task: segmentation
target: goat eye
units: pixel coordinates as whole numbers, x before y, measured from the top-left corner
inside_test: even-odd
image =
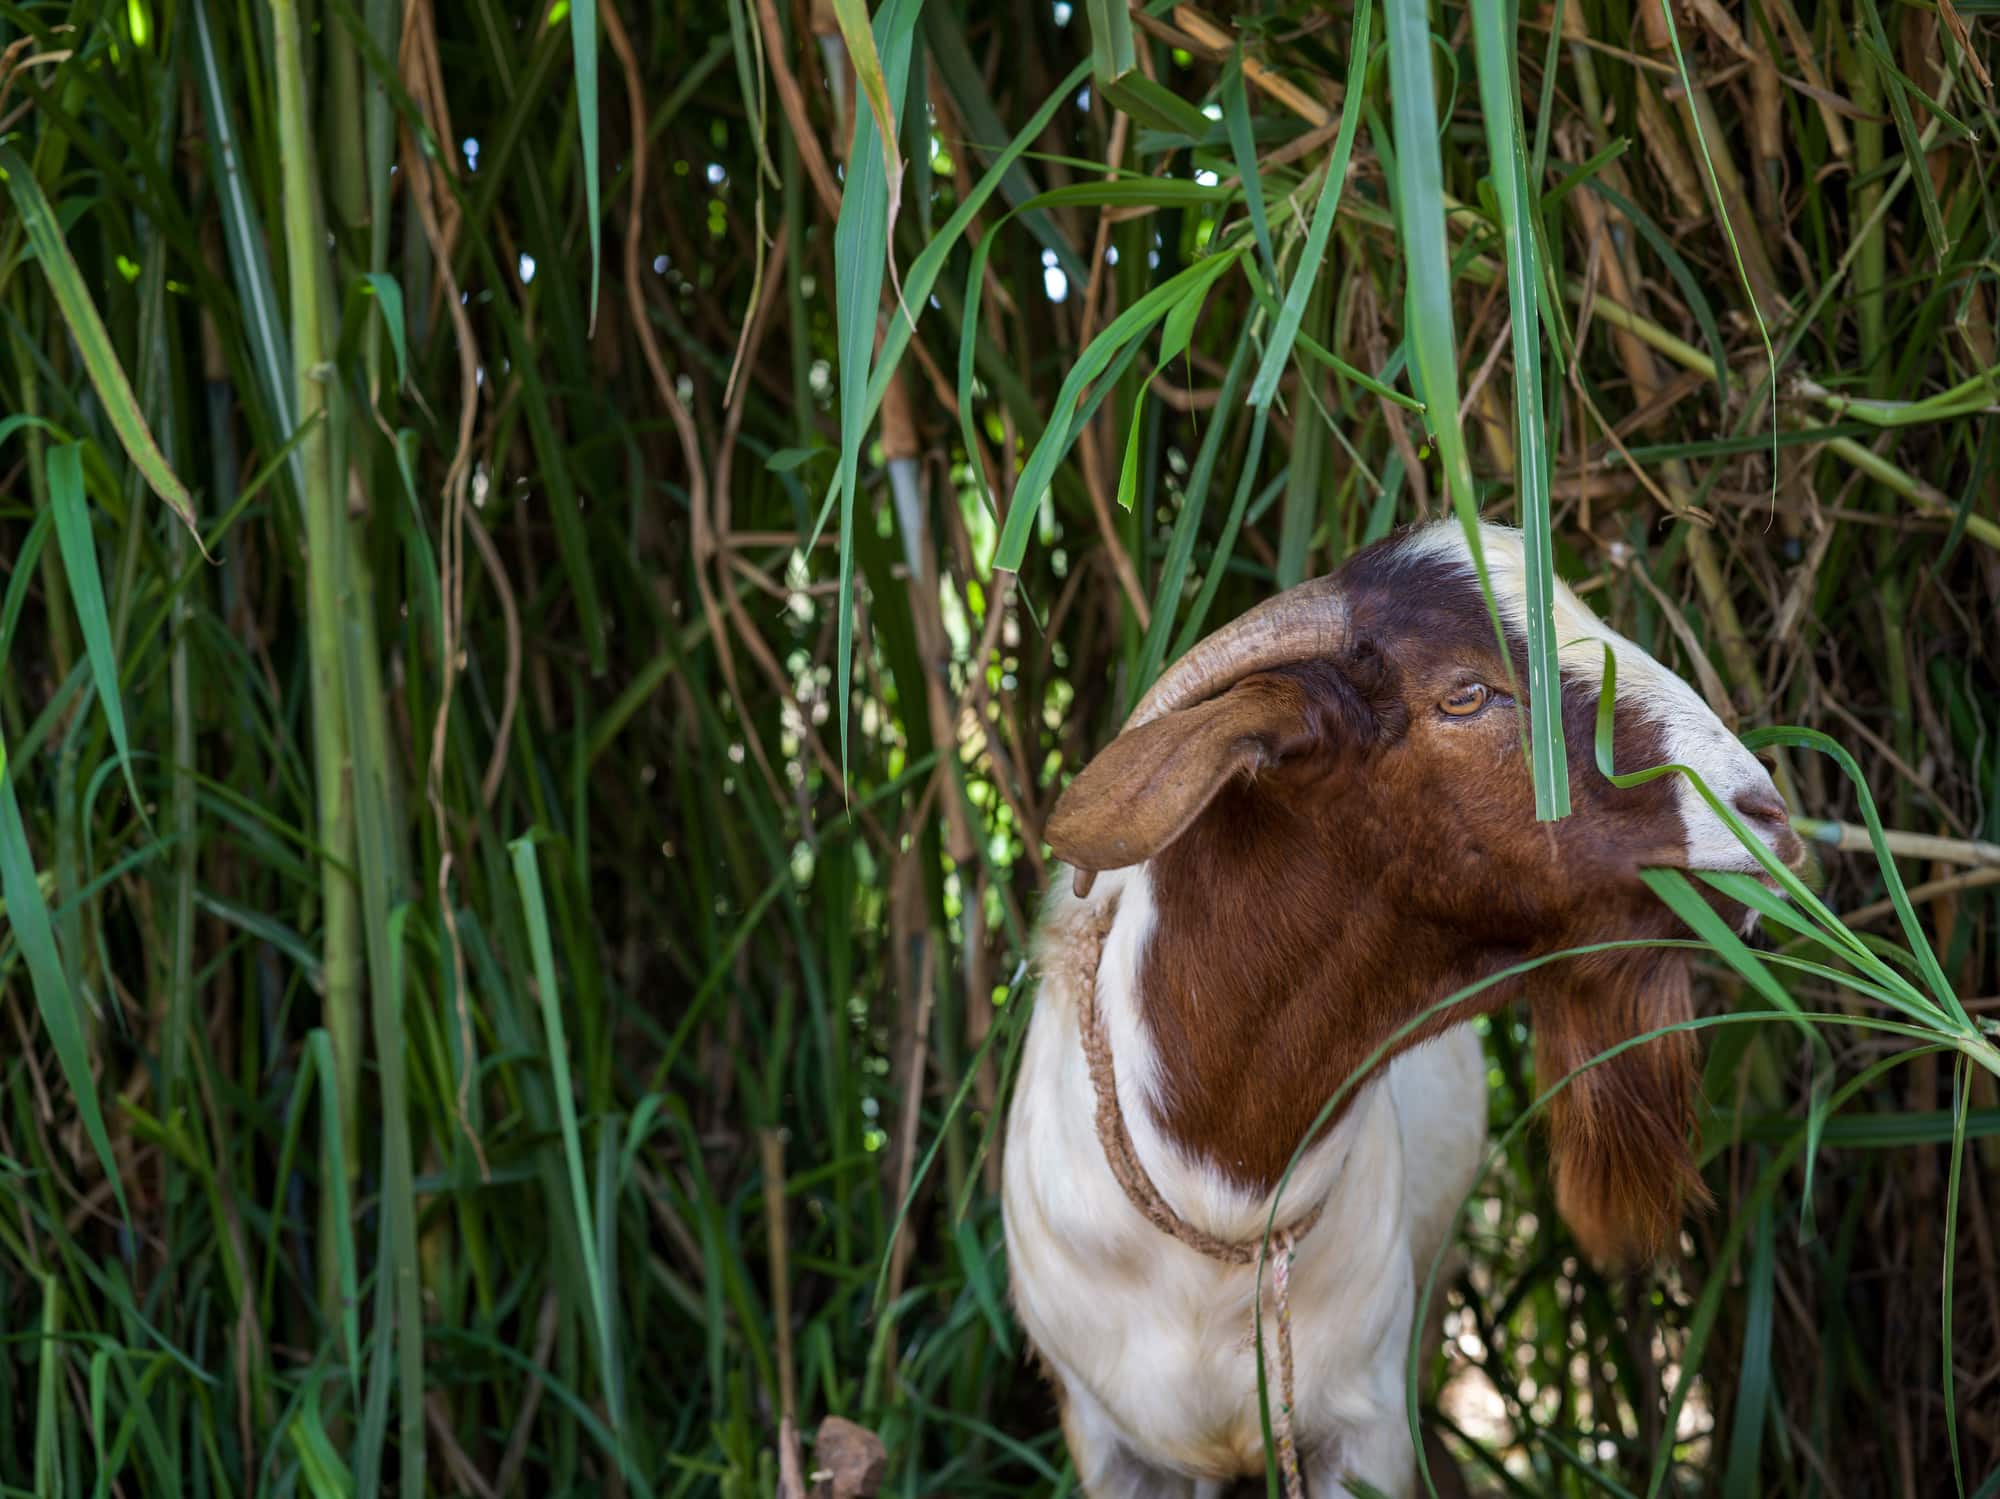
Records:
[[[1457,717],[1471,717],[1487,706],[1491,698],[1490,688],[1481,683],[1473,682],[1456,689],[1440,700],[1439,709],[1447,715]]]

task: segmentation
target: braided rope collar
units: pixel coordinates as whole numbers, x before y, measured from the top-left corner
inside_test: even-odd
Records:
[[[1263,1238],[1228,1242],[1187,1221],[1162,1195],[1138,1157],[1118,1100],[1114,1062],[1108,1034],[1097,1001],[1097,978],[1104,948],[1117,914],[1116,898],[1106,902],[1103,910],[1087,930],[1080,999],[1081,1041],[1096,1100],[1095,1125],[1108,1166],[1134,1208],[1158,1229],[1205,1256],[1223,1263],[1244,1265],[1257,1262]],[[1325,1205],[1322,1200],[1296,1223],[1271,1235],[1275,1245],[1282,1237],[1296,1243],[1316,1225]]]
[[[1079,996],[1081,1042],[1096,1101],[1095,1126],[1109,1169],[1133,1207],[1157,1229],[1211,1259],[1230,1265],[1256,1264],[1263,1247],[1263,1237],[1248,1241],[1226,1241],[1192,1224],[1167,1202],[1139,1159],[1118,1101],[1113,1054],[1097,999],[1097,981],[1105,944],[1116,918],[1118,903],[1114,896],[1086,930]],[[1298,1223],[1273,1232],[1270,1239],[1281,1399],[1272,1419],[1288,1499],[1304,1499],[1291,1418],[1294,1404],[1289,1288],[1291,1263],[1298,1242],[1317,1224],[1326,1204],[1323,1198]]]

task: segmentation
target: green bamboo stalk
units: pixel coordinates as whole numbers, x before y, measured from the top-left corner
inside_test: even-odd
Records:
[[[322,322],[323,245],[308,130],[299,18],[293,0],[270,0],[292,353],[306,545],[309,665],[320,865],[323,980],[322,1013],[335,1053],[341,1105],[341,1146],[351,1174],[360,1159],[357,1101],[360,1094],[362,949],[359,893],[352,874],[355,840],[351,753],[342,698],[341,659],[345,538],[341,491],[330,463],[327,343]],[[330,1186],[323,1182],[319,1255],[323,1305],[335,1313],[333,1200]]]

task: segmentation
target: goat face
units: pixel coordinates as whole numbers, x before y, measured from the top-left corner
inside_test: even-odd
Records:
[[[1769,775],[1684,682],[1602,623],[1560,583],[1555,608],[1573,815],[1538,825],[1523,745],[1526,678],[1522,547],[1518,533],[1487,526],[1482,543],[1513,661],[1503,662],[1460,528],[1448,522],[1396,535],[1208,638],[1162,679],[1118,738],[1072,782],[1047,826],[1055,852],[1084,871],[1147,864],[1159,917],[1141,975],[1144,1013],[1170,1073],[1160,1110],[1178,1144],[1253,1188],[1269,1188],[1331,1087],[1384,1039],[1447,994],[1529,958],[1607,940],[1685,935],[1638,877],[1647,866],[1756,872],[1757,863],[1680,775],[1617,789],[1596,768],[1592,743],[1606,644],[1617,658],[1613,764],[1622,772],[1673,762],[1689,766],[1790,865],[1804,857]],[[1558,1202],[1588,1252],[1608,1263],[1653,1253],[1677,1225],[1681,1198],[1701,1192],[1687,1142],[1697,1058],[1692,1039],[1682,1032],[1628,1051],[1576,1077],[1550,1107]],[[1496,986],[1414,1033],[1407,1045],[1519,994],[1531,1001],[1544,1088],[1612,1045],[1692,1015],[1684,953],[1651,947],[1562,960]]]

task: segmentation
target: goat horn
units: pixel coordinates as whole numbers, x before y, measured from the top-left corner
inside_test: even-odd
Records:
[[[1339,653],[1349,637],[1348,606],[1334,577],[1310,579],[1260,604],[1191,647],[1151,688],[1125,723],[1127,731],[1214,696],[1261,670]]]

